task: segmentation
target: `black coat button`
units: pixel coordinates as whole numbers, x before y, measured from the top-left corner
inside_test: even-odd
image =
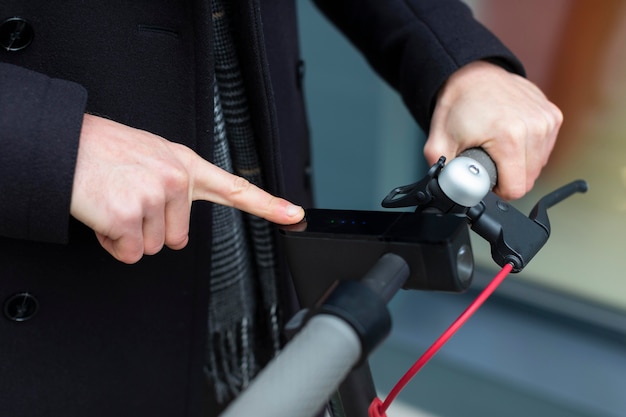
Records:
[[[33,40],[34,34],[32,26],[25,19],[17,17],[13,17],[3,21],[0,25],[0,46],[7,51],[19,51],[29,46]]]
[[[4,304],[4,314],[9,320],[20,322],[25,321],[33,317],[39,309],[39,302],[32,294],[25,292],[22,293],[19,293],[12,296],[7,299]]]

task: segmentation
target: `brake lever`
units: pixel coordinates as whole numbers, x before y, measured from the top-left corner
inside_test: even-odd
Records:
[[[578,192],[583,193],[588,190],[588,183],[583,180],[576,180],[550,193],[539,200],[528,217],[500,198],[494,192],[489,192],[479,204],[469,209],[466,214],[469,221],[471,229],[490,243],[492,259],[501,267],[508,263],[513,265],[512,272],[520,272],[547,242],[551,232],[547,209]]]

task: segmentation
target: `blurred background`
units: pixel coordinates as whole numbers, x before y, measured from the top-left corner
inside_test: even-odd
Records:
[[[414,379],[400,396],[398,409],[389,413],[389,417],[414,416],[445,417],[532,416],[626,417],[626,279],[620,263],[626,256],[626,0],[478,0],[466,1],[480,21],[498,35],[525,65],[529,76],[563,112],[566,119],[550,162],[532,193],[513,204],[526,214],[541,196],[579,177],[588,181],[591,189],[550,209],[552,235],[547,244],[522,273],[511,276],[471,320]],[[424,136],[394,92],[376,76],[349,43],[307,1],[299,4],[302,54],[306,64],[305,86],[312,134],[314,182],[318,208],[380,210],[380,200],[395,186],[411,183],[424,176],[427,168],[422,155]],[[497,271],[486,245],[478,237],[472,241],[478,266],[471,291],[464,295],[404,291],[391,302],[394,332],[370,360],[377,387],[383,396],[442,331],[458,316]]]

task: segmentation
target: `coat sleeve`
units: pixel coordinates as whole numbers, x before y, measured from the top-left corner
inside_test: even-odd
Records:
[[[375,71],[400,93],[411,113],[424,130],[428,131],[438,91],[453,72],[464,65],[477,60],[488,60],[520,75],[525,75],[523,66],[511,52],[490,32],[473,17],[470,9],[458,0],[315,0],[318,7],[347,37],[363,54]]]
[[[0,63],[0,236],[37,241],[64,243],[68,237],[69,213],[74,172],[80,132],[87,96],[86,90],[77,84],[68,81],[50,78],[42,74],[9,64]]]

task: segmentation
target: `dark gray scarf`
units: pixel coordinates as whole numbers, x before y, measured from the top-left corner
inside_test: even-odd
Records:
[[[215,388],[218,401],[223,402],[231,399],[246,387],[263,365],[277,353],[280,347],[279,330],[280,329],[275,278],[276,269],[271,226],[264,220],[228,207],[213,205],[213,247],[211,257],[210,297],[208,327],[208,339],[205,371]],[[214,163],[224,169],[237,174],[262,188],[263,184],[242,76],[235,53],[236,49],[230,27],[228,9],[222,0],[212,0],[212,13],[214,32],[215,74],[214,93]]]

